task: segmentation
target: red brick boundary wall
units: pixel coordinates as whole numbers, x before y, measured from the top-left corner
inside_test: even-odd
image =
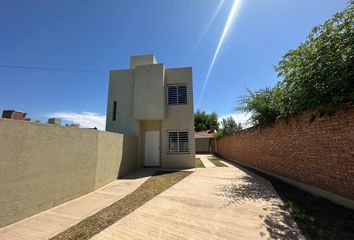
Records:
[[[289,120],[279,120],[272,127],[256,128],[245,130],[235,135],[222,138],[218,140],[218,154],[228,159],[237,161],[246,165],[283,177],[333,193],[349,199],[354,200],[354,107],[348,110],[339,112],[335,117],[329,118],[320,118],[310,123],[311,112],[306,112]]]

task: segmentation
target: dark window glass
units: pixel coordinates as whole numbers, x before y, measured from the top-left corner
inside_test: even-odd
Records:
[[[187,104],[187,86],[186,84],[182,84],[180,85],[172,85],[168,86],[168,104],[171,105],[183,104]]]
[[[176,132],[169,132],[168,135],[168,149],[170,153],[174,153],[178,152],[178,133]]]
[[[183,131],[179,132],[168,132],[168,152],[171,153],[189,153],[189,143],[188,132],[186,131]]]
[[[168,86],[168,104],[173,104],[171,105],[177,104],[177,86]]]
[[[187,86],[185,85],[179,85],[178,88],[178,104],[187,104]]]
[[[113,101],[113,111],[112,120],[115,121],[116,121],[116,116],[117,106],[117,102],[115,101]]]

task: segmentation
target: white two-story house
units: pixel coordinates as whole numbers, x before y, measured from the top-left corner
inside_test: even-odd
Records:
[[[158,63],[153,55],[144,55],[142,56],[132,56],[130,60],[130,69],[122,70],[114,70],[110,72],[106,127],[106,131],[114,132],[138,136],[139,141],[138,154],[138,167],[184,168],[190,168],[195,166],[195,156],[193,96],[192,79],[192,67],[174,68],[165,68],[164,64]]]

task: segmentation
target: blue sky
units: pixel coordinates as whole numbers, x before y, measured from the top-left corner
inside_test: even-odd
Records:
[[[158,61],[169,67],[193,66],[194,96],[195,107],[200,98],[199,108],[208,112],[215,111],[221,116],[232,114],[239,119],[240,115],[232,111],[238,97],[246,94],[246,88],[254,90],[273,85],[279,80],[273,68],[286,52],[305,40],[312,27],[322,23],[347,5],[348,0],[243,0],[224,39],[202,96],[201,90],[231,9],[234,0],[224,0],[216,16],[215,12],[221,0],[129,0],[124,1],[104,0],[73,1],[69,0],[54,1],[42,0],[1,0],[0,5],[0,65],[9,65],[48,68],[90,70],[99,72],[80,72],[0,68],[0,110],[13,109],[27,112],[29,117],[43,120],[49,116],[57,116],[73,122],[80,122],[82,126],[98,126],[103,128],[106,109],[108,78],[109,70],[129,68],[129,56],[154,53]]]

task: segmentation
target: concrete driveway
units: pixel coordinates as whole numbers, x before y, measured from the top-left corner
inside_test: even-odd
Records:
[[[209,164],[204,169],[200,168],[183,180],[145,204],[135,211],[96,235],[93,239],[180,239],[300,239],[304,238],[288,212],[284,211],[282,202],[269,182],[257,176],[244,171],[238,167],[225,162],[229,167],[215,167]],[[206,155],[199,156],[203,162],[208,161]]]

